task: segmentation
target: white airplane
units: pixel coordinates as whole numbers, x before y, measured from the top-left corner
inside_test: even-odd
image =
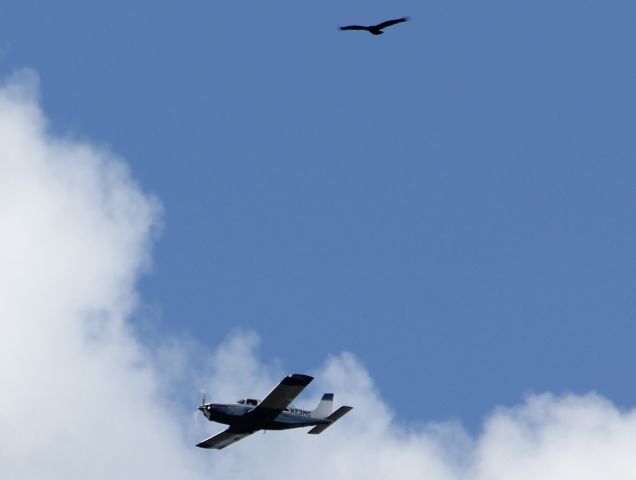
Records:
[[[260,402],[254,399],[244,399],[231,404],[205,403],[205,398],[198,408],[208,420],[228,425],[228,429],[199,443],[196,447],[211,449],[222,449],[246,437],[259,430],[281,430],[312,426],[308,434],[319,434],[352,409],[350,406],[342,406],[332,414],[333,398],[333,393],[324,394],[316,409],[309,411],[290,407],[291,403],[314,378],[310,376],[301,374],[290,374],[282,380],[280,384]]]

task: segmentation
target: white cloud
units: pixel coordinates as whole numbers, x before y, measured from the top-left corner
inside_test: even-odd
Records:
[[[38,106],[36,78],[25,71],[0,88],[0,368],[0,479],[136,478],[165,479],[171,478],[274,479],[298,477],[308,479],[389,479],[486,480],[636,478],[636,412],[619,410],[610,402],[597,395],[556,397],[549,395],[532,396],[515,408],[494,410],[478,438],[470,438],[457,423],[409,426],[399,422],[376,390],[366,369],[350,353],[332,357],[314,371],[315,383],[297,403],[312,408],[323,391],[335,391],[337,403],[355,405],[355,410],[321,435],[306,435],[305,430],[256,434],[220,452],[195,449],[192,444],[224,428],[173,408],[169,399],[176,395],[166,380],[196,368],[208,377],[194,382],[210,391],[210,399],[231,401],[243,396],[263,396],[287,373],[280,362],[266,363],[258,357],[258,337],[251,332],[234,334],[202,363],[189,352],[203,347],[169,340],[170,348],[161,352],[151,351],[135,338],[127,320],[136,303],[135,282],[148,260],[151,238],[160,216],[158,203],[132,181],[124,163],[108,152],[80,140],[52,135]]]
[[[134,282],[147,259],[150,236],[158,218],[158,203],[135,186],[124,163],[108,152],[70,138],[60,138],[50,134],[38,106],[35,74],[21,71],[0,90],[0,311],[0,477],[4,479],[67,478],[177,478],[196,468],[196,457],[184,440],[176,416],[163,405],[157,389],[157,374],[142,347],[135,341],[125,320],[135,305]]]

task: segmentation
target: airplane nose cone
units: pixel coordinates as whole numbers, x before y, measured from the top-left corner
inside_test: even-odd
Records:
[[[198,410],[201,411],[204,416],[209,419],[213,411],[213,406],[208,404],[209,405],[202,405],[198,407]]]

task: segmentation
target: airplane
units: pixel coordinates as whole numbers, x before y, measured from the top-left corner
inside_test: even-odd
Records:
[[[330,393],[324,394],[316,409],[310,411],[291,407],[291,403],[314,378],[303,374],[291,374],[286,377],[261,401],[253,399],[242,399],[233,404],[205,403],[205,397],[198,408],[208,420],[228,425],[228,429],[201,442],[195,446],[202,448],[220,450],[260,430],[283,430],[304,427],[314,427],[306,433],[320,434],[354,407],[343,406],[332,413],[333,399],[334,395]]]

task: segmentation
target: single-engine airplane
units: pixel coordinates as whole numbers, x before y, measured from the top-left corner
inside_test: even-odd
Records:
[[[282,380],[278,386],[261,401],[253,399],[242,399],[233,404],[205,403],[205,398],[198,408],[208,420],[228,425],[228,429],[199,443],[196,447],[211,449],[222,449],[250,435],[259,430],[281,430],[304,427],[314,427],[307,433],[312,434],[319,434],[352,409],[350,406],[342,406],[332,414],[333,399],[334,395],[330,393],[324,394],[316,409],[309,411],[290,407],[291,403],[314,378],[310,376],[301,374],[290,374]]]

